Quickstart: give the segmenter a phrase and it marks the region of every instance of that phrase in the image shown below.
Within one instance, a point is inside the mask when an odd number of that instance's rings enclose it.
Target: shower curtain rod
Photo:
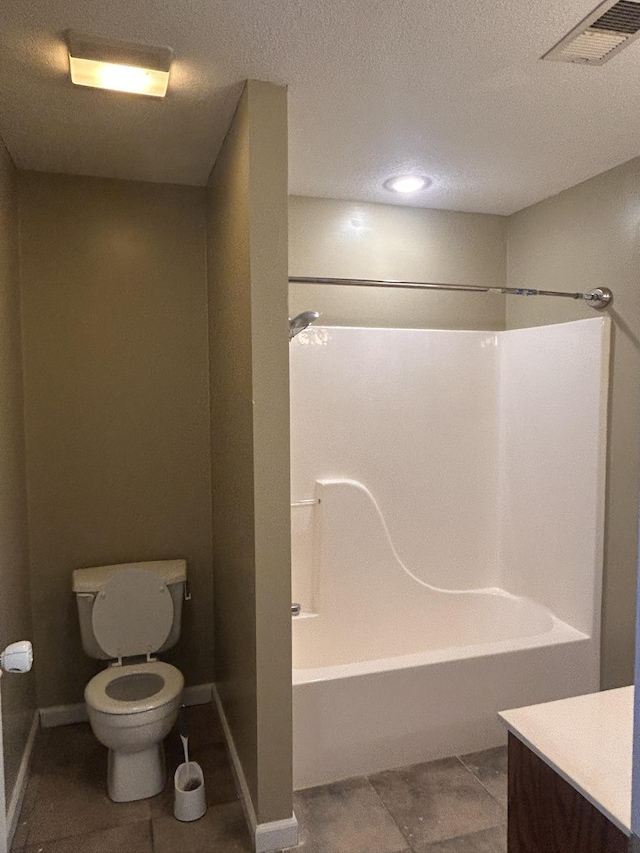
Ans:
[[[529,288],[495,287],[471,285],[435,283],[395,280],[377,280],[345,278],[290,276],[288,280],[292,283],[319,284],[365,287],[380,287],[423,290],[438,290],[485,293],[496,293],[521,296],[551,296],[583,300],[595,309],[603,309],[609,307],[613,300],[613,292],[608,288],[604,287],[595,289],[588,292],[566,292],[539,290]]]

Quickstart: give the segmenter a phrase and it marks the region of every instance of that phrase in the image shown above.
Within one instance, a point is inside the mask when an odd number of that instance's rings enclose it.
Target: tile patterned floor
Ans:
[[[168,781],[165,791],[153,799],[126,804],[113,804],[106,795],[106,750],[97,742],[87,724],[40,731],[12,853],[249,853],[252,849],[229,765],[220,725],[211,706],[199,706],[189,709],[191,752],[203,767],[206,783],[208,812],[200,821],[185,825],[172,818],[172,773],[182,757],[179,739],[175,732],[167,739]],[[501,748],[352,779],[295,793],[293,806],[300,825],[300,853],[506,853],[506,749]]]

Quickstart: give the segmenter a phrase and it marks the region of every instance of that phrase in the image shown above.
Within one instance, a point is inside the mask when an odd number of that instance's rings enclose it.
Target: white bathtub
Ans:
[[[598,690],[609,321],[597,318],[568,324],[498,333],[326,328],[296,337],[291,346],[292,520],[293,600],[302,606],[302,615],[293,619],[294,784],[297,789],[435,758],[478,750],[503,743],[506,735],[496,716],[502,710]]]
[[[294,784],[295,790],[436,758],[475,751],[505,743],[507,738],[495,715],[502,710],[595,691],[599,682],[593,667],[593,641],[560,623],[543,635],[424,652],[409,656],[309,669],[294,669],[293,682],[294,734]]]
[[[294,786],[298,789],[439,757],[473,751],[504,743],[505,733],[496,716],[500,710],[597,690],[598,642],[560,620],[540,604],[497,588],[461,592],[434,589],[410,575],[397,557],[371,494],[361,484],[351,481],[325,481],[317,484],[319,526],[324,531],[319,556],[322,567],[322,585],[315,591],[316,613],[303,613],[293,619]],[[353,517],[358,519],[357,531],[352,528]]]

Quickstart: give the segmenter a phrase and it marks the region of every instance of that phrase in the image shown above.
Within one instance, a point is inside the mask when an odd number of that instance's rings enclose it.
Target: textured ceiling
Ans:
[[[640,41],[601,68],[540,61],[539,57],[597,4],[593,0],[285,0],[32,0],[0,4],[0,131],[19,168],[191,184],[204,184],[234,109],[244,79],[250,77],[290,85],[290,192],[298,194],[398,203],[404,200],[380,187],[389,175],[416,169],[434,179],[429,190],[406,201],[413,205],[508,214],[640,154]],[[71,86],[62,34],[68,28],[126,40],[171,46],[176,54],[169,95],[162,101]]]

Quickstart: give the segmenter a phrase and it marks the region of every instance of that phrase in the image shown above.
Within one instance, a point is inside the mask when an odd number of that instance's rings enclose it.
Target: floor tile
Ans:
[[[407,850],[407,842],[395,824],[374,790],[365,778],[358,778],[294,793],[294,810],[300,826],[301,848],[307,853],[399,853]]]
[[[426,853],[507,853],[507,840],[506,825],[455,838],[427,846]]]
[[[460,759],[464,764],[479,780],[484,787],[506,808],[507,804],[507,747],[505,746],[461,756]]]
[[[132,803],[113,803],[106,794],[106,763],[100,762],[95,765],[85,761],[83,757],[76,755],[77,766],[49,770],[41,774],[38,784],[38,800],[27,820],[27,844],[31,845],[77,834],[95,832],[112,827],[148,820],[151,814],[148,800],[142,800]]]
[[[252,853],[253,849],[246,824],[242,808],[238,802],[209,807],[204,817],[191,823],[182,823],[171,817],[166,816],[155,818],[152,822],[153,841],[155,853]]]
[[[71,770],[77,766],[79,761],[91,763],[97,762],[106,768],[106,749],[96,739],[88,722],[51,728],[41,729],[38,735],[32,765],[32,772],[36,774],[65,769]]]
[[[21,810],[15,832],[11,850],[14,853],[23,853],[27,840],[29,824],[29,819],[36,804],[38,799],[38,795],[40,776],[30,771]]]
[[[188,708],[191,758],[201,764],[205,776],[208,812],[199,822],[181,823],[173,819],[173,772],[183,759],[181,742],[175,729],[165,742],[168,777],[164,793],[150,800],[120,804],[111,803],[106,793],[106,749],[97,741],[88,725],[82,724],[41,731],[38,735],[30,777],[12,853],[229,853],[251,853],[252,846],[235,787],[220,723],[211,705]],[[506,853],[505,809],[498,803],[506,803],[506,751],[501,748],[378,774],[368,780],[363,777],[295,793],[294,806],[300,827],[301,845],[290,852],[310,853]]]
[[[153,853],[151,834],[151,825],[149,821],[112,828],[94,833],[75,835],[68,838],[47,842],[43,842],[27,846],[24,853],[126,853]]]
[[[370,777],[371,783],[404,834],[412,849],[418,853],[427,853],[429,844],[442,841],[497,826],[504,823],[505,811],[456,757],[391,771],[387,771]]]

